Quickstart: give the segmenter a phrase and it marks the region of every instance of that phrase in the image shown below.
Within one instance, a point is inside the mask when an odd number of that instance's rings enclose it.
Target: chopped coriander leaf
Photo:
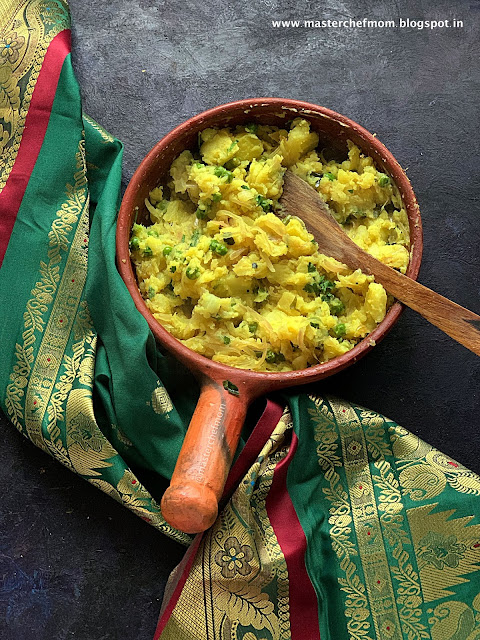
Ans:
[[[148,257],[149,257],[153,256],[153,252],[151,248],[148,246],[146,246],[143,250],[143,256]]]
[[[308,271],[309,273],[313,273],[317,271],[317,269],[315,265],[313,263],[309,262],[308,265]]]
[[[337,297],[333,297],[333,299],[329,300],[328,303],[330,308],[330,312],[334,315],[338,316],[339,315],[345,310],[345,306],[343,302],[338,298]]]
[[[172,265],[170,268],[170,272],[173,273],[175,273],[177,268],[175,265]]]
[[[352,189],[348,189],[349,193],[354,193],[354,190]]]
[[[259,358],[262,357],[263,353],[264,352],[259,351],[255,351],[254,353],[255,357]]]
[[[337,338],[342,338],[346,333],[346,325],[343,323],[338,323],[333,329],[334,336]]]
[[[380,187],[384,187],[390,184],[390,177],[384,174],[383,173],[379,179],[379,185]]]
[[[259,194],[258,194],[255,199],[256,200],[256,204],[262,208],[264,212],[267,212],[271,210],[272,205],[272,201]]]
[[[313,328],[318,329],[320,328],[320,325],[316,322],[312,322],[311,320],[310,324]]]
[[[292,216],[290,215],[288,215],[283,218],[283,222],[286,226],[289,223],[292,218]]]
[[[227,152],[228,153],[230,153],[237,145],[238,147],[238,140],[236,140],[231,143],[232,144],[228,147]]]
[[[266,357],[266,361],[271,364],[277,364],[281,362],[285,361],[285,356],[280,352],[273,352],[275,351],[269,349],[267,352]]]
[[[130,246],[130,250],[138,250],[140,246],[140,244],[139,239],[135,236],[133,236],[130,241],[129,246]]]
[[[163,252],[162,252],[165,257],[172,253],[173,248],[170,246],[168,245],[164,247]]]
[[[238,386],[233,383],[230,381],[227,380],[223,381],[223,386],[226,391],[232,395],[237,396],[238,398],[239,394],[240,396]]]
[[[194,267],[188,266],[185,273],[187,277],[188,278],[192,280],[197,279],[200,275],[200,270],[198,267]]]
[[[328,172],[323,175],[329,179],[327,180],[333,181],[337,178],[330,172]]]
[[[154,288],[151,285],[148,289],[148,298],[151,299],[155,296],[156,292]]]
[[[174,287],[172,281],[170,281],[170,283],[166,285],[166,289],[173,292],[174,291]]]
[[[254,333],[257,331],[258,327],[258,323],[257,322],[253,322],[248,324],[248,328],[250,333]]]
[[[210,244],[210,250],[215,253],[222,256],[226,255],[228,251],[228,247],[214,239],[213,239]]]
[[[313,278],[311,282],[306,284],[304,288],[305,292],[313,294],[318,297],[323,294],[327,294],[335,287],[335,283],[329,280],[324,276],[317,273]]]
[[[235,241],[233,237],[231,236],[225,236],[224,238],[223,236],[223,240],[227,245],[231,245],[235,244]]]
[[[195,213],[196,217],[199,219],[206,219],[207,215],[207,213],[205,209],[200,207],[198,207]]]
[[[241,185],[241,188],[245,190],[250,190],[250,187],[247,185]]]
[[[181,240],[182,243],[184,243],[186,238],[185,234],[183,234]]]
[[[190,243],[190,246],[193,247],[197,246],[199,239],[199,238],[201,234],[199,229],[195,229],[192,235]]]
[[[223,339],[224,344],[226,345],[230,344],[231,340],[230,337],[226,336],[224,336]]]
[[[214,171],[214,175],[221,178],[226,178],[227,182],[230,183],[233,179],[233,173],[230,171],[221,166],[217,166]]]
[[[215,202],[219,202],[222,198],[222,194],[219,192],[212,194],[212,201]]]
[[[249,133],[256,134],[256,133],[258,129],[258,124],[254,123],[250,123],[246,125],[245,126],[245,130]]]

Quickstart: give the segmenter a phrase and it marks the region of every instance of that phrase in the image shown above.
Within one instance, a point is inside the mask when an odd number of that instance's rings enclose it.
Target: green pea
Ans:
[[[138,238],[134,236],[135,237],[132,237],[129,244],[130,248],[130,250],[138,250],[140,246],[140,243]]]
[[[224,344],[226,345],[230,344],[231,340],[230,337],[226,336],[224,336],[223,339]]]
[[[173,247],[169,246],[165,246],[163,250],[163,254],[165,257],[172,253]]]
[[[254,323],[249,323],[248,328],[250,333],[254,333],[256,332],[258,328],[258,323],[256,322],[252,322]]]
[[[213,239],[210,244],[210,250],[215,253],[222,256],[226,255],[228,251],[228,247],[214,239]]]
[[[188,278],[192,280],[197,279],[200,275],[200,269],[197,267],[189,267],[191,266],[187,267],[186,272],[185,271],[187,278]]]
[[[153,256],[153,252],[151,248],[148,246],[146,246],[143,251],[143,256],[145,257],[149,257]]]
[[[379,185],[380,187],[384,187],[390,184],[390,177],[384,174],[382,174],[379,179]]]

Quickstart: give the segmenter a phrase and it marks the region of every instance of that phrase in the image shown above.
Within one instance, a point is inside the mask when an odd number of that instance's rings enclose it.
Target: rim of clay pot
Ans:
[[[391,329],[398,319],[404,306],[396,300],[380,324],[351,350],[326,362],[297,371],[283,372],[258,372],[233,367],[213,361],[191,350],[174,337],[153,317],[139,291],[129,253],[129,241],[134,212],[136,197],[145,177],[152,168],[160,154],[164,153],[179,137],[183,138],[189,132],[212,126],[232,115],[231,124],[235,124],[235,114],[238,121],[239,112],[247,113],[255,109],[255,120],[258,120],[258,110],[264,108],[271,114],[273,108],[278,109],[280,115],[285,112],[293,117],[319,117],[336,121],[349,132],[354,132],[355,141],[364,153],[374,156],[375,161],[391,176],[399,191],[409,219],[410,235],[410,259],[406,275],[413,279],[417,278],[421,263],[423,244],[421,217],[415,195],[406,174],[392,154],[374,135],[352,120],[327,108],[302,101],[278,98],[254,98],[223,104],[203,112],[180,124],[158,142],[141,162],[128,185],[123,198],[118,216],[116,240],[118,269],[139,311],[145,318],[156,339],[186,365],[198,374],[239,383],[253,395],[260,395],[266,388],[271,389],[312,382],[331,375],[354,363],[372,349]]]

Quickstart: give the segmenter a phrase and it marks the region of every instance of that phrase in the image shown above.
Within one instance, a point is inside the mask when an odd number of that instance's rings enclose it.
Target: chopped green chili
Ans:
[[[346,325],[343,323],[339,323],[333,328],[333,332],[336,338],[340,338],[346,335]]]

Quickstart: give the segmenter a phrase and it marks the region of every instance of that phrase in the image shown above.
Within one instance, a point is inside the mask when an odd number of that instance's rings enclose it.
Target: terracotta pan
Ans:
[[[197,115],[177,127],[156,144],[137,169],[126,190],[118,217],[116,240],[118,268],[139,312],[144,316],[159,343],[193,371],[201,385],[201,395],[186,436],[171,481],[162,501],[162,514],[172,526],[188,533],[200,532],[211,526],[217,515],[218,504],[238,441],[248,406],[253,399],[273,390],[317,381],[342,370],[362,357],[385,336],[400,316],[402,305],[396,302],[376,329],[350,351],[328,362],[302,370],[283,373],[262,373],[238,369],[214,362],[190,350],[165,330],[152,316],[139,292],[129,253],[130,233],[137,207],[140,221],[149,222],[144,201],[152,189],[165,180],[172,162],[184,149],[194,149],[197,143],[197,133],[208,127],[230,126],[252,122],[283,126],[297,116],[306,118],[320,137],[320,145],[345,155],[347,139],[353,141],[366,154],[372,156],[380,169],[391,176],[399,189],[409,218],[411,241],[411,256],[407,276],[417,279],[422,253],[422,230],[418,205],[409,181],[397,161],[379,140],[353,121],[328,109],[304,102],[274,98],[259,98],[222,105]],[[233,395],[225,386],[239,390]]]

